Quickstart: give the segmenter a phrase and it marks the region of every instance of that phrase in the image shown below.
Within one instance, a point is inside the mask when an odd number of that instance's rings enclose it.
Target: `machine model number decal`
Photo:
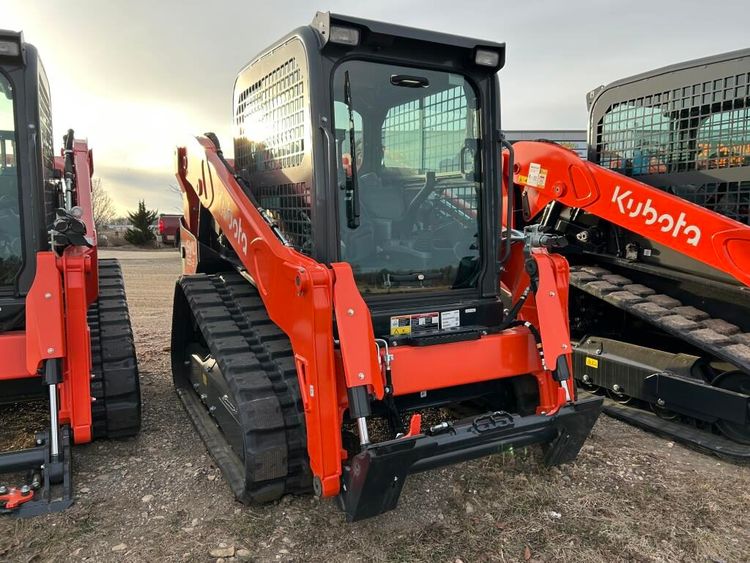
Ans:
[[[599,363],[598,359],[593,358],[589,357],[585,357],[585,362],[586,366],[596,369],[598,369],[599,365]]]
[[[687,238],[687,244],[697,247],[701,238],[701,231],[699,227],[688,223],[685,212],[681,212],[677,218],[668,213],[660,213],[653,205],[652,199],[648,198],[645,202],[636,200],[630,190],[621,190],[620,186],[616,186],[612,198],[612,203],[616,205],[619,212],[632,218],[642,217],[647,226],[658,224],[660,230],[665,233],[670,233],[672,237],[676,238],[681,234]]]
[[[434,331],[439,329],[439,313],[435,312],[424,313],[409,315],[404,315],[394,316],[390,318],[390,334],[393,336],[418,334],[425,332]]]
[[[440,316],[441,318],[441,329],[455,328],[460,326],[460,310],[443,311]]]
[[[547,170],[542,168],[540,164],[536,163],[530,163],[528,176],[525,183],[529,186],[534,187],[543,188],[546,183],[547,174]]]

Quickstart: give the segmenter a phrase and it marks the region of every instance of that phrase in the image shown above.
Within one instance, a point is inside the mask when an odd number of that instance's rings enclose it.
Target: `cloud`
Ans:
[[[98,173],[122,209],[134,207],[139,197],[163,210],[172,205],[166,188],[172,180],[174,147],[192,135],[214,130],[229,149],[232,87],[237,71],[260,51],[295,27],[310,23],[316,10],[307,0],[276,0],[272,2],[215,0],[209,4],[196,0],[131,0],[124,2],[73,0],[53,2],[0,0],[4,28],[23,29],[27,40],[38,46],[50,78],[56,140],[71,126],[91,143]],[[712,10],[701,0],[630,1],[626,4],[613,0],[528,0],[521,2],[490,0],[382,0],[375,2],[328,0],[321,9],[508,43],[507,64],[500,74],[502,97],[502,126],[511,129],[586,128],[585,94],[598,85],[675,62],[746,47],[750,4],[745,0],[726,0]]]
[[[119,215],[124,215],[135,208],[138,200],[144,200],[149,209],[157,209],[163,213],[178,213],[182,211],[182,197],[169,186],[176,186],[177,182],[173,174],[167,171],[159,172],[140,170],[132,168],[104,166],[99,167],[95,166],[95,176],[102,177],[102,184],[113,200]]]

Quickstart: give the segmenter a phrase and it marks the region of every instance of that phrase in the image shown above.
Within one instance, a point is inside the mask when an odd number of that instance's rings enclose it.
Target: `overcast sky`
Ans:
[[[235,73],[261,49],[292,29],[309,23],[317,10],[331,11],[507,43],[507,65],[501,72],[503,129],[586,129],[585,94],[598,85],[664,65],[750,46],[750,0],[583,1],[579,0],[371,0],[367,1],[215,0],[0,0],[0,27],[24,31],[26,40],[38,46],[50,80],[56,144],[69,126],[75,128],[77,136],[87,137],[94,152],[96,172],[121,210],[130,209],[143,197],[149,207],[172,213],[181,208],[179,197],[171,193],[174,147],[190,135],[215,130],[226,147],[230,145],[231,94]]]

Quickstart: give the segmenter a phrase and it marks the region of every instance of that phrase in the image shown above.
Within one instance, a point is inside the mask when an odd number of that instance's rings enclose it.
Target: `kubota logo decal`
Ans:
[[[644,202],[634,199],[630,190],[621,191],[620,186],[616,186],[612,198],[612,202],[617,204],[619,212],[632,218],[643,217],[646,225],[658,225],[661,231],[665,233],[671,233],[672,237],[676,238],[681,234],[686,238],[689,245],[696,246],[700,243],[701,231],[699,227],[688,223],[685,212],[681,212],[677,218],[668,213],[661,213],[653,207],[653,201],[649,198]]]
[[[234,217],[230,210],[226,209],[224,212],[225,219],[229,226],[229,232],[231,236],[239,245],[242,249],[244,255],[247,255],[248,241],[247,235],[244,231],[241,218]]]

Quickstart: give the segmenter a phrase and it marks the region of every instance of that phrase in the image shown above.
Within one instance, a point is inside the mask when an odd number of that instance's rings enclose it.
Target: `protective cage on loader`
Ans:
[[[0,452],[0,513],[27,516],[61,510],[72,504],[71,446],[104,437],[115,438],[133,436],[140,428],[140,398],[137,366],[122,276],[117,260],[98,260],[91,197],[92,154],[85,141],[76,140],[71,129],[65,137],[62,156],[54,157],[48,81],[35,47],[24,42],[22,33],[0,31],[0,357],[0,404],[5,405],[30,400],[49,400],[49,419],[46,430],[36,434],[26,449]],[[14,416],[24,416],[24,409],[4,409],[0,413],[3,422]],[[2,424],[1,441],[20,438],[7,433],[8,424]]]
[[[505,45],[320,12],[310,25],[291,32],[239,72],[234,89],[234,161],[226,160],[213,133],[177,151],[177,178],[185,196],[181,240],[184,274],[176,286],[172,339],[173,369],[176,388],[198,430],[238,499],[245,502],[267,502],[289,493],[313,492],[324,497],[338,496],[349,520],[359,520],[394,508],[407,474],[532,444],[544,444],[547,465],[573,461],[600,412],[601,398],[577,400],[570,373],[571,350],[567,322],[568,263],[547,249],[558,241],[531,228],[525,236],[499,239],[501,148],[498,70],[504,65]],[[499,295],[500,279],[514,298],[506,313]]]
[[[597,168],[600,176],[592,180],[584,173],[569,174],[574,188],[560,191],[549,173],[546,196],[537,185],[524,195],[524,217],[565,235],[571,244],[564,250],[571,261],[571,330],[577,342],[574,375],[585,388],[609,396],[603,409],[611,415],[726,458],[750,462],[750,49],[688,62],[631,77],[594,90],[587,96],[590,108],[589,160],[631,179]],[[541,162],[535,152],[520,146],[525,162]]]

